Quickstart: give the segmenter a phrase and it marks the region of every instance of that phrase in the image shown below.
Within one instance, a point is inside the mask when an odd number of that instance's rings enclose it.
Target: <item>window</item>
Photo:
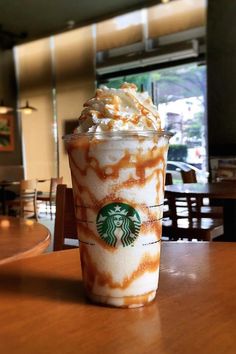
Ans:
[[[208,168],[207,163],[207,133],[206,110],[206,66],[199,63],[192,63],[151,71],[139,74],[125,76],[108,79],[104,84],[110,87],[118,88],[122,82],[126,81],[135,83],[140,90],[148,91],[154,102],[157,106],[162,120],[162,127],[166,130],[173,132],[174,136],[171,140],[171,144],[169,152],[168,159],[172,161],[181,161],[192,165],[205,172]]]

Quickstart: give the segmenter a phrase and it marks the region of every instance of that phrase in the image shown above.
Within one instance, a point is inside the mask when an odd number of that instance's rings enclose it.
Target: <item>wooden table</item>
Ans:
[[[10,262],[17,259],[29,257],[41,254],[50,244],[50,233],[48,229],[43,225],[37,222],[32,220],[28,220],[12,217],[0,216],[0,264]]]
[[[160,284],[156,300],[146,307],[134,309],[120,309],[97,306],[88,302],[85,298],[81,278],[79,249],[51,253],[10,263],[0,267],[0,352],[10,354],[41,353],[122,354],[192,354],[199,353],[236,354],[235,332],[236,326],[236,303],[233,298],[236,291],[236,244],[228,243],[168,243],[162,245]]]
[[[232,177],[217,177],[217,182],[234,182],[235,184],[236,180],[236,176]]]
[[[224,215],[224,234],[223,241],[236,241],[236,183],[226,182],[228,183],[218,183],[204,183],[206,184],[195,183],[175,184],[166,186],[165,191],[172,193],[181,192],[186,194],[190,193],[194,196],[201,195],[206,198],[218,200],[223,207]]]

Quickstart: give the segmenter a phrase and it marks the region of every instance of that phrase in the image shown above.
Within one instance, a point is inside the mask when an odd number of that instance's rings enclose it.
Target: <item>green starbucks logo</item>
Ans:
[[[120,243],[124,247],[130,245],[135,241],[138,236],[140,229],[141,224],[141,220],[139,215],[137,211],[131,206],[127,204],[123,203],[110,203],[102,208],[99,212],[96,220],[97,230],[102,240],[103,240],[109,245],[113,247],[117,247]]]

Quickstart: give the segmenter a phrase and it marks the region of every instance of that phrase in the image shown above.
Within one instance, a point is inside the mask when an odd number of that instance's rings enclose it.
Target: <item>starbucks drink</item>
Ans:
[[[97,90],[95,97],[86,102],[85,107],[79,119],[79,126],[74,134],[65,137],[69,157],[76,213],[78,236],[80,243],[81,263],[84,283],[87,295],[93,302],[120,307],[138,307],[150,302],[155,298],[158,283],[160,259],[161,222],[163,205],[165,172],[169,135],[161,130],[160,119],[156,108],[146,93],[138,93],[135,85],[124,83],[120,89],[109,89],[105,87]]]

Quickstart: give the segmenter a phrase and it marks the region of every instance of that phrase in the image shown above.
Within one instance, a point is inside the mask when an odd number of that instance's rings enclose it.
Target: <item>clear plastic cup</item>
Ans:
[[[68,135],[64,137],[69,157],[77,223],[78,238],[80,243],[81,262],[84,286],[88,297],[95,303],[119,307],[138,307],[150,302],[155,298],[158,285],[160,258],[160,243],[161,237],[166,163],[170,134],[166,132],[145,131],[139,132],[128,132],[87,133]]]

